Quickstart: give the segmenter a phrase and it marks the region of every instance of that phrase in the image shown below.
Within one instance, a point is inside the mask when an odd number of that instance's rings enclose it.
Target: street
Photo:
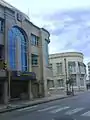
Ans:
[[[74,120],[90,120],[90,92],[86,92],[84,93],[83,93],[77,96],[67,98],[60,100],[58,100],[42,104],[40,104],[33,106],[21,109],[20,109],[10,112],[0,114],[0,120],[38,120],[36,119],[41,120],[51,120],[55,118],[56,119],[62,117],[66,117],[73,118],[73,119]],[[66,120],[72,120],[72,119],[65,119]],[[59,119],[57,120],[61,120],[63,119]]]

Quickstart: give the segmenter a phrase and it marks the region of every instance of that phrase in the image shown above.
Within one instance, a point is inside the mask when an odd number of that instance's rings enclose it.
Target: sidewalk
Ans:
[[[39,104],[40,104],[52,101],[60,99],[63,99],[69,97],[65,95],[53,95],[53,96],[42,98],[36,99],[31,101],[25,100],[27,101],[19,101],[10,103],[9,107],[7,109],[7,105],[0,105],[0,113],[12,111],[18,109],[27,107],[32,106]]]
[[[31,101],[25,100],[27,101],[19,101],[10,103],[10,104],[7,109],[7,105],[0,105],[0,113],[12,111],[18,109],[27,107],[32,106],[39,104],[40,104],[52,101],[62,99],[69,97],[71,97],[66,95],[66,94],[61,95],[57,94],[59,95],[53,95],[49,97],[47,97],[35,99]],[[78,95],[83,93],[85,92],[78,92],[80,93],[75,93],[75,95]]]

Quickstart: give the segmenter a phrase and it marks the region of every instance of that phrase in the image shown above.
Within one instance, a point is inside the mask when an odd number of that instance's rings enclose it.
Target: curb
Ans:
[[[1,111],[0,112],[1,113],[9,112],[19,109],[28,107],[36,105],[45,103],[57,100],[62,99],[68,98],[70,96],[64,96],[66,97],[52,99],[50,100],[41,101],[34,103],[26,105],[24,105],[12,108],[5,109]]]

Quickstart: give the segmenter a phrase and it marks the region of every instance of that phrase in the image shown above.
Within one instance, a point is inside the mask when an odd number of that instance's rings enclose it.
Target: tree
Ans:
[[[68,87],[69,85],[69,92],[73,94],[71,95],[74,95],[73,83],[73,79],[72,75],[69,75],[69,77],[66,83],[67,85]],[[67,90],[67,92],[68,92],[68,91]]]

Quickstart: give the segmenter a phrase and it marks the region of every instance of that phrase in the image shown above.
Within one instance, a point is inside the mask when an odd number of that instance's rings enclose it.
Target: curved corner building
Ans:
[[[54,82],[54,87],[61,90],[66,90],[66,80],[68,80],[71,75],[73,79],[74,90],[85,90],[86,88],[86,67],[84,63],[83,62],[83,54],[79,52],[67,52],[63,53],[52,54],[49,56],[50,68],[51,68],[53,72]]]

